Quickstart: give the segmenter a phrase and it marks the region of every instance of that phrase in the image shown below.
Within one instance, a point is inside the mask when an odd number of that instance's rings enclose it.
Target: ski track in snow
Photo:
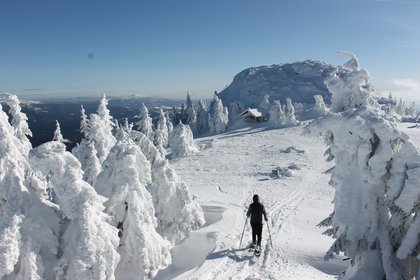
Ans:
[[[203,148],[199,154],[175,160],[172,163],[183,180],[189,184],[191,193],[196,196],[210,220],[200,229],[191,235],[202,234],[203,238],[213,238],[214,249],[208,252],[203,263],[192,268],[187,265],[182,268],[174,265],[167,269],[177,273],[159,273],[156,279],[292,279],[335,279],[345,266],[341,260],[329,263],[323,261],[323,256],[332,243],[332,239],[321,234],[323,230],[316,227],[319,222],[330,214],[332,207],[333,190],[328,184],[329,176],[321,173],[331,167],[331,163],[325,162],[324,152],[326,148],[322,139],[302,135],[303,127],[270,130],[263,127],[251,129],[245,129],[195,140]],[[263,230],[262,253],[259,258],[253,257],[247,248],[251,240],[251,230],[248,220],[240,249],[239,243],[246,218],[245,214],[255,192],[259,195],[266,208],[269,218],[268,224],[271,233],[273,248],[271,245],[266,222]],[[274,178],[270,176],[272,170],[278,167],[286,167],[291,164],[297,165],[301,170],[293,170],[291,177]],[[183,247],[186,255],[200,249],[192,245]],[[299,153],[293,150],[289,153],[281,152],[291,146],[304,151]]]

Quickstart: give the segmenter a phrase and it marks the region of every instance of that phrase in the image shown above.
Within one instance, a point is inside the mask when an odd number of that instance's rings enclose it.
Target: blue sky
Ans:
[[[313,59],[321,60],[336,65],[342,65],[347,59],[336,55],[337,50],[347,50],[357,54],[360,62],[372,75],[374,85],[385,92],[391,91],[396,95],[408,100],[420,99],[420,0],[294,0],[288,1],[266,0],[161,1],[51,0],[24,1],[20,0],[0,0],[0,90],[20,94],[44,94],[57,93],[69,95],[90,94],[138,94],[160,96],[185,96],[188,90],[193,98],[210,97],[214,90],[220,91],[231,82],[235,74],[248,67]]]

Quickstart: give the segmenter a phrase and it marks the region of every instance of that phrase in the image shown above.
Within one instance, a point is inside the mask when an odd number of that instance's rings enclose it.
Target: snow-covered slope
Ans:
[[[202,148],[199,154],[174,160],[173,165],[182,179],[191,185],[190,190],[197,197],[205,212],[207,224],[199,230],[192,233],[190,237],[173,250],[173,264],[168,268],[160,272],[155,279],[317,279],[334,279],[346,266],[344,261],[337,259],[325,263],[323,257],[333,240],[321,234],[323,230],[316,226],[322,219],[328,216],[332,209],[333,189],[328,185],[329,175],[322,174],[332,166],[326,162],[323,155],[326,147],[321,139],[302,135],[303,128],[269,129],[263,126],[244,129],[196,140]],[[270,230],[273,248],[271,244],[267,224],[264,225],[262,246],[263,252],[259,259],[254,258],[247,248],[251,240],[250,224],[246,225],[242,244],[239,248],[240,240],[245,221],[245,213],[253,195],[258,193],[267,210],[269,217],[268,225]],[[272,170],[277,168],[281,177],[272,177]]]
[[[318,95],[322,95],[326,103],[330,103],[331,95],[324,83],[325,79],[337,68],[329,64],[313,60],[305,60],[307,61],[282,64],[276,64],[269,66],[263,66],[248,68],[237,74],[230,85],[218,94],[226,106],[234,102],[240,102],[246,107],[258,106],[263,99],[265,95],[270,95],[270,101],[280,100],[284,105],[286,98],[290,98],[295,102],[313,104],[315,101],[313,96]]]

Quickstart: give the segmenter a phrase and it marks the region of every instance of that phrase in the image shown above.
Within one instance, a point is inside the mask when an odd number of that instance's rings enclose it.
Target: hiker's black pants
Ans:
[[[252,241],[255,245],[255,243],[260,246],[261,246],[262,233],[263,225],[264,224],[255,223],[251,223],[252,231]]]

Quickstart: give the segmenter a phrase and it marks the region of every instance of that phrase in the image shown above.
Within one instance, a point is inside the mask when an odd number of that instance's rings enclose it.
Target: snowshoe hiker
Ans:
[[[268,221],[267,215],[264,206],[259,200],[259,197],[256,193],[253,197],[253,202],[249,207],[247,213],[247,217],[250,217],[250,222],[252,229],[252,243],[251,247],[255,247],[255,254],[259,254],[261,250],[261,244],[263,224],[263,217],[261,216],[264,216],[265,221]]]

